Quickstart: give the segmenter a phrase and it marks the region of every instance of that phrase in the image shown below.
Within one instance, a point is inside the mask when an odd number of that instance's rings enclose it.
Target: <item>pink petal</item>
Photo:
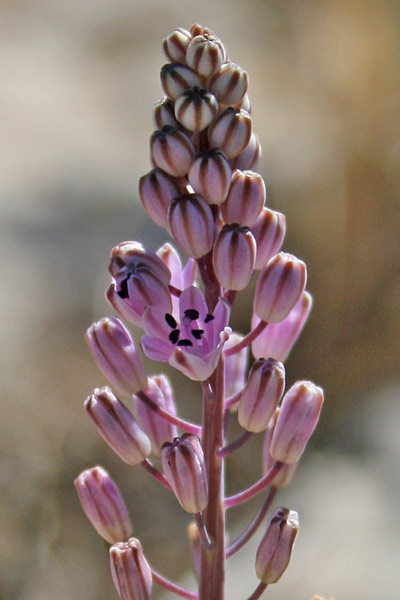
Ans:
[[[198,311],[201,319],[204,319],[208,312],[208,308],[206,303],[202,292],[197,288],[192,286],[184,289],[179,299],[179,304],[180,316],[179,314],[180,323],[183,324],[184,322],[184,314],[187,309],[194,309]]]
[[[230,316],[231,309],[229,304],[224,300],[221,297],[218,301],[213,313],[214,319],[213,321],[209,323],[210,331],[207,336],[210,342],[211,347],[217,344],[219,339],[220,333],[228,325]]]
[[[189,258],[183,270],[183,289],[190,286],[194,286],[196,284],[197,268],[197,261],[193,258]]]
[[[171,273],[171,279],[170,284],[179,289],[183,288],[182,264],[179,256],[175,248],[169,243],[166,243],[157,250],[157,254],[168,268]]]
[[[154,307],[149,307],[144,311],[142,321],[144,330],[149,336],[153,336],[162,339],[167,340],[169,335],[172,330],[167,323],[165,319],[165,313],[158,309]]]
[[[147,357],[153,360],[164,362],[168,362],[172,351],[174,349],[171,343],[161,339],[148,335],[146,335],[141,338],[141,346],[144,353]]]

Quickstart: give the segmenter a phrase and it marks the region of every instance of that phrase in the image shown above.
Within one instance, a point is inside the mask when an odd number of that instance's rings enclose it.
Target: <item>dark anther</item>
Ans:
[[[203,335],[204,331],[205,330],[199,329],[193,329],[191,332],[194,337],[198,340],[200,340],[202,335]]]
[[[122,299],[128,298],[129,296],[127,282],[128,284],[128,278],[122,281],[120,290],[117,292],[118,296]]]
[[[178,341],[180,333],[181,332],[177,329],[176,329],[170,333],[169,336],[169,340],[174,344]]]
[[[207,323],[213,320],[214,319],[214,315],[213,315],[209,313],[210,314],[207,314],[204,320],[205,323]]]
[[[199,318],[199,312],[195,309],[186,309],[184,313],[184,316],[189,319],[191,320],[195,320]]]
[[[168,325],[173,329],[175,329],[177,325],[176,321],[172,315],[167,313],[166,315],[165,313],[165,319]]]
[[[190,340],[186,339],[183,339],[179,341],[177,345],[180,346],[185,346],[190,347],[188,346],[193,346],[193,344]]]

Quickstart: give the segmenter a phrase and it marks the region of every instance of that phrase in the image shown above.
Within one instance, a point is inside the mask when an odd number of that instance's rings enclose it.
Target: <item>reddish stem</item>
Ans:
[[[240,436],[229,444],[221,448],[217,451],[217,455],[221,458],[225,458],[239,449],[246,443],[251,436],[253,432],[245,431]]]
[[[159,406],[159,405],[150,398],[142,391],[137,393],[137,397],[144,402],[147,406],[161,417],[180,428],[184,431],[200,437],[201,433],[201,427],[185,420],[180,418]]]
[[[166,478],[148,459],[146,459],[140,463],[152,476],[155,479],[168,490],[171,490],[171,487]]]
[[[276,461],[270,471],[265,475],[257,482],[252,486],[241,492],[225,499],[225,508],[230,508],[238,505],[252,498],[270,484],[282,468],[283,463]]]
[[[237,344],[233,346],[226,350],[225,350],[224,354],[226,357],[231,356],[238,352],[252,343],[265,328],[269,323],[261,320],[253,330],[252,330]]]
[[[247,600],[258,600],[261,596],[267,587],[269,585],[261,582],[260,583],[256,589],[253,593]]]
[[[180,586],[172,582],[168,579],[163,576],[153,569],[151,569],[153,581],[162,587],[174,593],[179,596],[188,600],[198,600],[198,594]]]

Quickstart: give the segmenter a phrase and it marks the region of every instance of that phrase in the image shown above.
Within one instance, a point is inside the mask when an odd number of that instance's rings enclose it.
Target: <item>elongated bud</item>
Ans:
[[[256,556],[256,572],[257,576],[263,583],[267,584],[276,583],[280,578],[289,564],[293,547],[299,528],[299,522],[297,512],[284,508],[278,508],[274,512],[268,524],[267,529],[259,545]]]
[[[168,63],[163,66],[160,73],[161,85],[163,90],[166,95],[173,100],[175,100],[185,91],[193,87],[201,87],[201,79],[194,71],[187,66],[177,62],[172,63]]]
[[[107,472],[100,465],[83,471],[74,482],[82,507],[86,515],[96,530],[105,540],[111,544],[128,538],[132,533],[132,527],[128,512],[117,486]]]
[[[225,357],[224,363],[225,381],[225,397],[227,398],[239,392],[243,387],[245,383],[245,379],[248,357],[248,345],[241,350],[230,356]],[[237,345],[244,337],[234,332],[230,336],[224,347],[226,351],[231,347]]]
[[[270,453],[270,446],[277,419],[281,408],[278,407],[269,422],[265,435],[263,447],[262,462],[262,469],[263,475],[268,474],[276,462]],[[278,488],[287,486],[291,481],[294,475],[298,462],[291,464],[283,464],[277,474],[271,482],[271,486]]]
[[[189,44],[191,40],[191,36],[190,32],[182,28],[177,28],[170,34],[165,38],[162,45],[166,58],[172,62],[178,62],[182,63],[185,62],[186,51]]]
[[[183,179],[172,177],[160,169],[156,168],[142,176],[139,181],[139,194],[143,207],[152,220],[159,226],[164,228],[168,227],[167,215],[169,206],[172,200],[184,193],[186,185]]]
[[[179,125],[175,117],[174,104],[172,100],[165,96],[163,99],[159,101],[154,104],[153,115],[153,123],[156,130],[161,130],[163,126],[167,125],[175,128],[179,128]]]
[[[123,403],[114,395],[110,388],[105,387],[101,388],[96,388],[92,394],[85,400],[84,406],[88,414],[102,437],[120,458],[125,462],[131,465],[137,465],[147,458],[151,451],[151,446],[149,438],[140,428],[133,416]]]
[[[196,514],[204,510],[208,503],[208,487],[204,454],[199,440],[196,436],[189,434],[183,434],[180,438],[176,438],[172,443],[166,442],[161,449],[161,459],[163,471],[174,492],[177,499],[180,504],[185,511],[192,514]]]
[[[199,194],[206,200],[208,204],[221,204],[225,199],[228,193],[231,179],[231,168],[224,154],[220,150],[214,149],[202,153],[196,156],[190,168],[188,175],[189,182],[195,191]]]
[[[217,72],[221,67],[224,57],[224,50],[221,42],[217,38],[207,35],[199,35],[194,37],[189,44],[186,53],[186,64],[200,75],[207,77]]]
[[[254,300],[254,311],[262,320],[273,323],[283,321],[293,308],[303,293],[306,284],[307,274],[305,263],[294,256],[293,255],[281,252],[272,258],[260,273],[257,283]]]
[[[253,132],[250,137],[249,143],[244,149],[237,157],[232,160],[232,164],[233,168],[244,170],[255,170],[259,164],[262,154],[262,150],[260,142],[258,136]]]
[[[224,203],[221,207],[222,216],[226,224],[237,223],[250,227],[256,223],[264,204],[266,197],[266,191],[263,179],[259,174],[251,171],[246,171],[236,170],[232,176],[231,183],[228,195]],[[259,254],[257,242],[257,258]]]
[[[187,530],[187,534],[189,542],[191,564],[192,568],[198,582],[200,578],[201,568],[201,547],[202,549],[198,528],[196,523],[194,521],[188,524]]]
[[[272,457],[276,460],[288,464],[292,464],[298,461],[302,454],[318,422],[324,398],[323,390],[310,381],[299,381],[294,384],[284,396],[271,442],[270,451]]]
[[[176,427],[158,415],[155,411],[150,408],[137,396],[133,396],[133,413],[140,427],[148,436],[150,440],[153,455],[159,458],[162,445],[167,441],[171,442],[178,435]],[[150,377],[147,386],[143,392],[158,406],[166,410],[175,415],[176,411],[171,388],[167,378],[165,375]]]
[[[219,102],[225,105],[235,105],[242,99],[246,92],[248,87],[248,74],[237,65],[231,62],[224,63],[220,70],[212,76],[209,82],[209,89],[217,98]]]
[[[185,254],[195,258],[199,258],[210,251],[213,243],[214,223],[212,212],[207,203],[198,194],[187,194],[175,200],[171,203],[168,215],[169,226],[173,236]]]
[[[271,210],[268,208],[264,207],[259,214],[252,228],[252,232],[257,242],[257,252],[255,266],[255,270],[261,270],[271,258],[279,252],[286,232],[286,220],[285,215],[279,212]]]
[[[181,177],[186,175],[193,161],[195,153],[195,148],[189,137],[181,131],[169,126],[164,126],[161,130],[155,131],[150,138],[150,144],[151,156],[155,165],[174,177]]]
[[[86,334],[86,340],[90,350],[98,366],[110,382],[120,394],[127,395],[133,394],[143,389],[147,384],[147,376],[142,361],[132,337],[127,329],[117,317],[103,318],[89,327]]]
[[[225,225],[216,237],[213,250],[213,267],[218,281],[224,288],[234,290],[241,290],[247,287],[253,271],[256,253],[256,245],[254,237],[248,228],[235,225]]]
[[[212,94],[203,88],[195,87],[185,91],[175,102],[175,115],[178,122],[190,131],[197,132],[206,128],[216,117],[218,113],[218,102]]]
[[[227,158],[233,158],[239,155],[245,149],[249,142],[252,130],[252,121],[250,116],[245,110],[236,110],[235,108],[229,107],[213,122],[208,131],[208,137],[211,147],[219,148],[223,151]]]
[[[150,566],[144,556],[141,544],[137,538],[130,538],[128,542],[122,542],[114,544],[110,549],[110,564],[112,579],[118,594],[121,600],[151,600],[152,594],[152,575]]]

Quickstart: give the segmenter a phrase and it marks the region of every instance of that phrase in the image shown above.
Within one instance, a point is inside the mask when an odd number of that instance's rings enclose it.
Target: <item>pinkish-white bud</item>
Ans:
[[[188,66],[202,76],[207,77],[217,72],[221,67],[224,57],[224,50],[220,41],[216,37],[205,35],[198,35],[193,38],[187,47],[186,56],[186,62]]]
[[[234,105],[241,101],[241,100],[247,91],[248,85],[248,74],[237,65],[231,62],[227,62],[222,65],[220,70],[210,78],[209,85],[209,89],[217,98],[219,102],[225,105]]]
[[[184,126],[187,130],[195,132],[201,131],[207,127],[216,117],[218,113],[218,102],[213,94],[202,88],[195,87],[185,91],[175,102],[175,116],[179,123]]]
[[[213,244],[214,226],[214,222],[212,212],[207,203],[198,194],[187,194],[173,201],[170,206],[168,216],[169,227],[175,239],[184,253],[188,256],[198,258],[209,252]]]
[[[182,177],[187,174],[195,156],[195,149],[193,143],[185,133],[167,125],[160,130],[155,131],[150,138],[150,149],[153,162],[157,166],[174,177]]]
[[[278,322],[283,321],[293,308],[303,293],[306,284],[307,274],[305,263],[294,256],[293,255],[281,252],[272,258],[260,273],[257,283],[254,300],[254,311],[259,318],[267,322]]]
[[[163,41],[162,47],[165,54],[166,58],[172,62],[178,62],[182,63],[185,62],[185,57],[187,48],[191,40],[191,36],[190,32],[182,28],[177,28],[168,35]]]
[[[239,155],[245,149],[249,142],[252,130],[252,121],[249,113],[243,110],[236,110],[235,108],[229,107],[213,122],[208,131],[208,137],[211,147],[219,148],[223,151],[227,158],[233,158]]]
[[[139,179],[139,194],[143,207],[152,220],[159,226],[164,228],[168,228],[167,215],[169,206],[172,200],[184,193],[186,186],[186,182],[182,179],[172,177],[157,167]]]
[[[299,381],[294,384],[285,395],[282,402],[271,442],[270,451],[272,457],[277,461],[289,464],[297,462],[301,456],[318,422],[324,399],[323,390],[310,381]]]
[[[246,170],[255,170],[259,164],[262,155],[262,151],[260,142],[258,136],[253,132],[250,137],[249,143],[240,154],[239,156],[232,160],[232,167],[237,169]]]
[[[186,65],[176,62],[168,63],[163,66],[160,73],[161,85],[164,92],[170,99],[175,100],[186,90],[196,86],[201,88],[201,78],[191,69]]]
[[[251,102],[248,94],[246,93],[240,101],[233,107],[237,109],[237,110],[242,109],[251,114]]]
[[[240,290],[246,288],[250,280],[253,271],[256,253],[256,245],[254,237],[248,228],[237,225],[225,225],[216,237],[213,249],[213,256],[212,256],[214,271],[218,281],[225,289]]]
[[[151,600],[152,596],[152,574],[150,566],[144,556],[141,545],[138,539],[134,538],[130,538],[127,542],[120,542],[113,545],[110,549],[110,565],[112,578],[117,592],[121,600]]]
[[[174,102],[170,99],[166,97],[159,101],[154,104],[153,115],[153,122],[156,130],[161,130],[163,126],[167,125],[175,128],[179,128],[178,122],[175,117]]]
[[[257,243],[257,252],[255,266],[255,270],[261,270],[271,258],[279,252],[286,232],[286,220],[285,215],[279,212],[271,210],[268,208],[264,207],[259,214],[257,219],[252,227],[252,231]]]
[[[239,392],[244,387],[248,358],[248,345],[241,350],[229,356],[226,356],[224,361],[225,383],[225,397],[227,398]],[[228,340],[225,344],[224,349],[227,350],[231,347],[237,345],[244,337],[234,332],[230,336]],[[234,407],[238,407],[236,403]]]
[[[126,407],[113,393],[109,387],[96,388],[92,394],[85,400],[84,406],[87,412],[98,431],[103,438],[118,456],[125,462],[131,465],[137,465],[146,459],[151,451],[151,446],[150,441],[146,434],[142,431],[131,413]]]
[[[267,529],[259,545],[256,556],[256,572],[257,576],[263,583],[268,584],[276,583],[280,578],[289,564],[293,547],[299,528],[298,513],[285,508],[278,508],[274,512],[267,526]]]
[[[117,486],[108,473],[102,467],[98,466],[82,472],[77,478],[74,483],[83,509],[86,515],[96,530],[105,540],[111,544],[128,538],[132,533],[132,527],[127,508],[122,498]]]
[[[221,208],[221,214],[226,224],[237,223],[250,227],[256,223],[264,204],[266,197],[266,191],[263,179],[259,174],[252,171],[246,171],[236,170],[232,176],[231,183],[227,198]],[[257,246],[257,257],[259,253]]]
[[[164,444],[161,450],[161,459],[163,471],[174,492],[177,499],[180,504],[185,511],[192,514],[196,514],[204,510],[208,503],[208,486],[204,454],[199,440],[196,436],[189,434],[183,434],[180,438],[176,438],[172,443],[168,442]]]
[[[277,419],[281,408],[278,407],[269,422],[265,434],[262,457],[262,471],[264,475],[270,472],[277,461],[270,455],[270,446]],[[282,465],[277,474],[271,482],[271,486],[278,488],[285,487],[291,482],[297,467],[297,462],[292,464],[282,464]]]
[[[191,165],[188,175],[189,182],[195,191],[203,197],[208,204],[221,204],[225,199],[228,193],[230,184],[232,171],[228,161],[221,150],[213,149],[197,155]]]

